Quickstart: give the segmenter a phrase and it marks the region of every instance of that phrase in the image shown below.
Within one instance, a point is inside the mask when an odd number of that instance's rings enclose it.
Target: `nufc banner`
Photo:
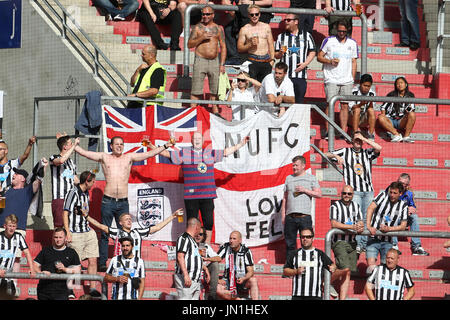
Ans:
[[[158,146],[165,143],[171,135],[176,137],[177,145],[172,149],[191,146],[191,137],[194,132],[201,132],[204,139],[203,148],[224,149],[239,143],[247,134],[251,139],[244,147],[215,164],[214,174],[217,196],[215,200],[213,243],[226,243],[231,232],[236,229],[242,233],[244,243],[248,246],[263,245],[281,238],[283,230],[281,223],[281,206],[284,182],[287,175],[292,174],[292,158],[297,155],[304,155],[309,169],[310,129],[310,105],[292,105],[281,118],[276,118],[266,112],[260,112],[250,118],[235,122],[229,122],[210,114],[201,107],[182,109],[169,108],[161,106],[132,109],[115,108],[110,106],[103,106],[105,150],[110,150],[109,141],[114,136],[123,136],[125,145],[125,152],[144,152],[151,150],[146,141]],[[159,155],[132,166],[129,182],[129,203],[135,226],[144,227],[158,223],[168,217],[173,211],[184,207],[183,192],[183,178],[180,166],[172,163],[168,158]],[[185,228],[185,223],[178,223],[176,219],[166,227],[149,237],[150,240],[175,241]]]

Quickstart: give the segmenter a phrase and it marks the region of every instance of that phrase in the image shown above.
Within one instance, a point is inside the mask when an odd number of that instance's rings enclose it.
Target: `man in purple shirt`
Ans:
[[[181,165],[184,177],[184,199],[186,211],[186,217],[188,221],[192,217],[198,218],[198,212],[201,212],[203,224],[206,230],[206,238],[205,242],[210,243],[211,239],[213,224],[213,216],[214,204],[213,199],[217,198],[215,181],[214,176],[214,163],[222,161],[224,157],[234,153],[246,144],[249,140],[249,136],[247,136],[234,146],[221,150],[212,149],[211,145],[203,149],[203,135],[199,132],[195,132],[192,137],[192,147],[183,148],[170,152],[165,150],[159,154],[171,159],[172,163]],[[151,148],[156,148],[152,144]]]

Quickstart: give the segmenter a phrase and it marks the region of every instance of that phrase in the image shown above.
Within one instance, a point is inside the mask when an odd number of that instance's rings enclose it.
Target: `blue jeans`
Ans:
[[[377,259],[378,253],[380,254],[380,261],[383,265],[386,261],[386,255],[389,249],[391,249],[393,245],[391,242],[383,241],[380,240],[376,238],[370,238],[367,242],[366,254],[366,258],[373,258]]]
[[[417,214],[410,214],[412,215],[408,215],[407,221],[407,225],[410,226],[410,231],[420,231],[419,224],[419,219]],[[421,242],[420,238],[412,237],[411,240],[411,248],[413,249],[421,246]],[[396,237],[392,237],[392,242],[394,246],[399,244],[398,243],[398,238]]]
[[[111,227],[112,221],[114,217],[117,227],[120,227],[119,222],[119,218],[122,213],[129,213],[129,206],[128,201],[117,201],[111,199],[103,198],[101,208],[102,224]],[[108,242],[109,238],[107,234],[101,231],[101,236],[99,246],[99,266],[107,265],[106,264],[108,257]]]
[[[362,212],[364,225],[366,230],[366,222],[367,210],[372,201],[374,196],[374,192],[372,191],[366,192],[354,191],[353,201],[359,204],[360,207]],[[367,242],[367,236],[356,235],[357,246],[358,246],[363,249],[366,248]]]
[[[418,4],[418,0],[399,0],[399,4],[401,19],[401,34],[400,41],[408,45],[412,42],[420,44],[420,40],[419,19],[417,10]]]
[[[294,87],[295,99],[295,103],[297,103],[302,104],[306,93],[307,88],[307,84],[306,79],[302,78],[290,78],[290,79],[292,82]]]
[[[137,10],[139,6],[139,2],[136,0],[123,0],[124,5],[122,10],[120,10],[111,3],[110,0],[93,0],[93,4],[101,9],[105,10],[114,17],[119,14],[124,18],[131,14]]]

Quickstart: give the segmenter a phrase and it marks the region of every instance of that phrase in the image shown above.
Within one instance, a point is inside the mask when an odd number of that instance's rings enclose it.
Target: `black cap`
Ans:
[[[129,241],[133,244],[134,243],[133,239],[129,236],[124,236],[125,237],[121,237],[119,240],[120,244],[121,243],[124,241]]]
[[[28,176],[28,174],[26,170],[17,168],[13,168],[13,170],[16,174],[20,174],[21,175],[26,179]]]

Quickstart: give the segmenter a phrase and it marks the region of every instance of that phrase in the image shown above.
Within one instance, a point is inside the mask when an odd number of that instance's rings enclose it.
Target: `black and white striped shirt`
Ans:
[[[321,250],[314,248],[307,250],[300,248],[295,255],[291,255],[283,268],[297,269],[300,267],[305,267],[305,272],[294,276],[293,281],[292,296],[309,297],[322,297],[322,283],[324,274],[323,271],[328,269],[329,266],[333,264],[332,260]]]
[[[386,116],[389,118],[398,120],[405,116],[406,113],[415,111],[415,105],[412,103],[399,103],[385,102],[387,103],[382,104],[380,108],[381,111],[385,111]],[[404,96],[404,98],[415,98],[415,96],[411,91],[407,91]],[[396,91],[392,91],[387,94],[387,97],[400,97]]]
[[[200,255],[196,241],[185,231],[178,239],[176,245],[176,253],[184,253],[185,255],[184,259],[187,271],[191,280],[194,281],[200,281],[201,274],[202,268],[202,259]],[[175,273],[182,274],[181,268],[178,264],[178,259],[176,265]]]
[[[280,60],[288,65],[288,71],[287,75],[291,78],[307,78],[307,68],[305,68],[299,72],[294,72],[298,64],[305,62],[310,51],[316,51],[316,46],[314,40],[309,32],[300,32],[296,35],[286,32],[279,34],[275,44],[275,51],[280,51],[283,46],[287,46],[288,50],[282,57]]]
[[[408,208],[407,204],[403,201],[399,200],[393,203],[389,200],[388,192],[383,191],[372,201],[378,204],[372,215],[370,225],[375,228],[379,230],[382,224],[389,226],[399,226],[403,220],[407,220],[408,212]],[[390,236],[378,236],[376,237],[382,241],[390,242],[392,237]]]
[[[67,194],[74,186],[74,179],[76,175],[76,166],[73,161],[69,158],[62,164],[58,166],[52,164],[54,160],[61,157],[61,155],[54,155],[49,158],[52,181],[52,199],[64,199]]]
[[[129,259],[127,259],[121,255],[112,258],[108,267],[107,274],[117,277],[118,276],[124,275],[124,272],[128,273],[131,278],[140,278],[143,282],[145,278],[145,267],[143,259],[135,256]],[[112,300],[137,300],[139,291],[132,287],[132,283],[130,277],[127,283],[123,284],[117,282],[112,285]]]
[[[18,158],[16,159],[8,160],[5,164],[1,165],[0,163],[0,180],[3,191],[4,190],[9,186],[11,185],[12,177],[13,173],[14,175],[13,168],[20,168],[21,164]]]
[[[372,273],[366,281],[374,285],[375,292],[375,296],[376,300],[403,300],[405,288],[410,288],[414,286],[414,284],[409,273],[409,271],[402,267],[398,266],[393,270],[390,270],[385,264],[377,266]]]
[[[331,0],[331,6],[336,10],[349,11],[353,11],[353,9],[351,5],[352,1],[350,0]]]
[[[142,244],[142,238],[147,237],[150,233],[150,228],[152,227],[142,228],[135,228],[128,232],[122,229],[109,227],[109,237],[115,240],[117,240],[124,237],[131,237],[133,240],[133,255],[138,257],[141,258]]]
[[[7,237],[4,231],[0,233],[0,269],[8,271],[12,271],[15,259],[16,253],[18,249],[22,250],[22,251],[28,248],[24,238],[20,233],[16,232],[13,234],[11,238]]]
[[[333,203],[330,207],[330,220],[336,220],[336,221],[344,224],[353,225],[359,220],[363,220],[363,218],[360,206],[356,202],[352,201],[350,203],[347,207],[342,200],[338,200]],[[341,241],[355,241],[355,234],[338,234],[333,237],[333,242]]]
[[[343,158],[344,162],[343,167],[345,184],[353,187],[354,191],[365,192],[373,191],[372,178],[372,161],[381,154],[372,148],[368,149],[363,149],[359,152],[357,152],[352,148],[340,148],[332,153]]]
[[[367,96],[372,97],[376,96],[376,93],[372,86],[369,91],[366,95],[363,95],[360,90],[360,86],[358,85],[359,86],[355,86],[352,91],[352,95],[359,96]],[[367,102],[360,107],[360,116],[363,116],[366,112],[370,105],[372,103],[372,105],[375,109],[376,104],[375,102]],[[354,105],[361,103],[358,101],[350,101],[349,104],[349,108],[352,109]]]
[[[64,206],[64,210],[69,212],[68,216],[70,232],[75,233],[81,233],[90,231],[89,223],[86,218],[82,215],[81,210],[82,209],[89,211],[89,195],[88,191],[84,192],[78,186],[73,187],[65,197]]]
[[[229,255],[233,254],[234,267],[235,271],[235,277],[236,279],[244,277],[247,272],[247,268],[254,265],[253,257],[250,249],[243,244],[242,243],[238,251],[239,252],[234,252],[231,247],[229,243],[224,243],[219,249],[217,255],[224,259],[226,264],[224,272],[224,278],[229,279],[230,272],[229,259]]]

